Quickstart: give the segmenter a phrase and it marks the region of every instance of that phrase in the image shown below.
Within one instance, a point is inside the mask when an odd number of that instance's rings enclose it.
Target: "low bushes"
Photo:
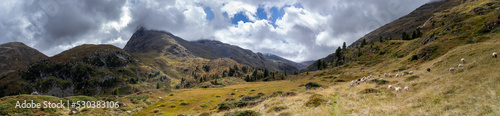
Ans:
[[[224,101],[218,104],[218,109],[219,111],[228,110],[234,108],[240,107],[244,107],[248,104],[247,103],[246,101]]]
[[[363,94],[374,93],[380,93],[380,90],[375,89],[371,88],[366,88],[368,89],[365,89],[359,92],[359,93]]]
[[[268,112],[274,112],[272,111],[277,112],[278,112],[282,111],[286,109],[288,109],[288,107],[284,106],[275,106],[273,107],[266,112],[270,113]]]
[[[405,80],[407,81],[411,81],[415,79],[420,78],[419,76],[413,76],[409,77]]]
[[[323,96],[319,94],[315,94],[311,96],[310,96],[308,101],[306,102],[306,106],[309,107],[317,107],[323,104],[325,101],[322,97],[323,97]]]
[[[260,114],[261,113],[251,110],[246,110],[242,111],[236,111],[232,113],[232,116],[259,116]]]
[[[308,82],[305,86],[305,90],[307,90],[315,88],[322,87],[322,85],[316,82]]]
[[[370,83],[374,83],[378,85],[383,85],[389,83],[389,81],[385,80],[374,79],[370,81]]]

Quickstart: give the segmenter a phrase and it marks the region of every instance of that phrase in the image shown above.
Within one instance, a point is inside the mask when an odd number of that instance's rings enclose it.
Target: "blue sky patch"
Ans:
[[[215,17],[214,16],[213,11],[209,8],[211,7],[206,7],[205,6],[204,11],[206,15],[206,19],[211,20]]]
[[[273,27],[277,27],[276,23],[275,25],[276,20],[281,19],[284,15],[285,13],[284,8],[289,7],[303,8],[303,6],[301,4],[298,3],[291,5],[286,5],[282,7],[275,7],[277,6],[272,7],[269,9],[267,11],[270,11],[271,14],[267,15],[266,10],[264,7],[265,6],[259,5],[259,6],[256,13],[258,20],[269,20],[269,21]],[[239,21],[247,22],[251,22],[245,14],[244,12],[240,12],[236,14],[231,19],[231,23],[235,25],[237,25]],[[226,12],[223,12],[223,16],[228,17]],[[206,8],[205,7],[205,12],[207,12]],[[207,16],[208,18],[208,13]],[[269,19],[268,17],[269,15]]]
[[[294,7],[298,8],[302,8],[303,10],[303,6],[299,3],[297,3],[293,5]]]
[[[244,12],[239,12],[232,17],[234,18],[231,18],[231,23],[237,25],[239,21],[243,21],[244,23],[247,22],[252,22],[250,21],[249,20],[247,16],[246,16]]]
[[[267,13],[266,13],[264,8],[261,6],[259,6],[258,10],[257,8],[257,13],[256,13],[259,20],[266,19],[267,19]]]
[[[272,13],[271,17],[270,21],[271,19],[271,24],[275,27],[277,27],[275,23],[276,21],[276,20],[280,19],[284,16],[285,12],[283,8],[288,6],[285,6],[281,8],[275,7],[273,7],[270,9]]]
[[[133,5],[137,4],[141,1],[137,0],[132,0],[129,2]]]

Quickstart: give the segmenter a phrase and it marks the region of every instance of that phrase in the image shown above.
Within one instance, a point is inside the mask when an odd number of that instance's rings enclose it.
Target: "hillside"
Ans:
[[[176,55],[182,57],[191,57],[195,56],[207,59],[230,58],[239,63],[251,66],[255,68],[266,69],[273,71],[284,71],[291,72],[298,71],[298,69],[294,64],[290,64],[290,62],[279,62],[276,60],[271,59],[260,53],[253,53],[252,51],[240,48],[240,47],[227,44],[218,41],[210,40],[201,40],[190,42],[185,40],[170,33],[161,31],[149,30],[142,28],[135,32],[127,44],[123,49],[132,53],[141,54],[150,53],[154,52],[156,54],[161,53],[160,57],[161,56]]]
[[[0,62],[1,60],[0,64],[0,75],[6,75],[6,73],[12,72],[21,69],[26,68],[30,64],[43,59],[47,58],[47,56],[37,50],[30,47],[22,43],[18,42],[11,42],[9,43],[5,43],[0,45]]]
[[[498,94],[500,78],[499,72],[500,59],[492,57],[492,52],[500,52],[500,38],[498,22],[500,18],[500,3],[493,0],[481,0],[479,1],[466,1],[451,7],[433,13],[427,21],[442,25],[418,25],[422,30],[422,36],[408,40],[388,40],[369,42],[358,46],[354,45],[336,54],[331,54],[326,58],[318,61],[322,65],[313,65],[309,67],[320,67],[318,71],[312,71],[290,76],[290,80],[267,82],[243,83],[222,88],[180,90],[166,100],[155,104],[151,107],[137,113],[137,115],[176,115],[180,114],[195,115],[257,114],[262,115],[499,115],[500,102],[491,102],[500,100]],[[310,90],[304,90],[305,85],[310,82],[318,82],[323,87]],[[352,86],[348,83],[370,75],[374,77]],[[242,98],[254,98],[265,100],[259,103],[249,103]],[[388,89],[389,84],[393,87],[410,87],[397,93],[394,88]],[[295,91],[296,95],[281,94]],[[449,68],[456,68],[454,72],[450,72]],[[189,105],[178,105],[186,101]],[[405,28],[405,26],[399,26],[393,28]],[[461,62],[461,58],[465,58],[465,62]],[[464,67],[457,67],[460,63]],[[388,73],[392,76],[383,76]]]
[[[281,57],[273,54],[265,54],[266,57],[276,61],[280,61],[288,64],[292,64],[292,65],[300,70],[305,68],[309,65],[311,65],[307,63],[309,62],[299,63],[297,63]]]
[[[138,63],[144,68],[159,70],[161,74],[166,74],[168,78],[172,79],[172,86],[179,88],[190,88],[204,86],[215,80],[226,77],[234,77],[248,81],[263,81],[280,80],[285,79],[281,71],[285,71],[289,73],[297,72],[297,68],[291,63],[296,64],[283,58],[276,60],[271,59],[260,53],[254,53],[249,50],[243,49],[239,47],[212,40],[201,40],[190,42],[176,36],[170,33],[162,31],[149,30],[141,28],[134,33],[124,49],[137,55],[141,61]],[[219,83],[222,86],[232,83]]]
[[[388,42],[392,40],[403,40],[401,39],[409,40],[417,38],[422,36],[427,31],[432,28],[441,27],[452,28],[447,26],[452,26],[456,25],[457,21],[461,20],[465,15],[456,13],[454,14],[449,13],[451,8],[465,3],[469,3],[472,1],[452,0],[442,0],[428,3],[416,9],[410,13],[394,21],[384,25],[367,34],[350,45],[348,47],[350,51],[343,50],[342,53],[347,52],[351,52],[352,55],[349,57],[341,57],[339,58],[333,53],[323,58],[316,61],[305,69],[301,70],[302,72],[309,71],[313,71],[318,70],[318,64],[323,66],[319,67],[334,67],[342,64],[348,62],[355,60],[359,53],[352,53],[360,50],[358,50],[362,46],[364,46],[369,43],[382,42]],[[432,41],[431,39],[435,38],[434,35],[428,33],[426,41]],[[442,17],[447,17],[452,20],[438,22],[437,19],[440,19]],[[381,49],[375,48],[378,50],[370,50],[369,52],[377,53]],[[438,17],[437,14],[448,13],[448,15],[442,15]],[[403,32],[409,38],[402,38]],[[365,41],[364,45],[360,45]],[[330,63],[330,65],[324,64],[326,63]],[[318,63],[319,60],[322,63]],[[331,62],[336,62],[332,64]],[[428,36],[432,35],[432,37]],[[412,47],[414,48],[418,46]]]
[[[151,77],[146,78],[145,75],[148,70],[140,69],[137,63],[138,59],[131,54],[121,49],[111,45],[90,45],[82,45],[63,52],[47,59],[35,62],[25,69],[20,70],[16,73],[13,73],[2,79],[2,88],[1,95],[9,95],[23,93],[30,93],[35,91],[41,94],[63,97],[78,95],[86,95],[90,96],[97,95],[107,95],[111,94],[113,90],[122,88],[127,90],[123,90],[122,93],[130,93],[134,92],[129,84],[133,84],[143,82],[147,82]],[[155,81],[166,83],[168,89],[171,82],[165,77],[162,77],[161,81]],[[147,88],[138,85],[137,90]]]
[[[89,108],[77,110],[77,115],[165,115],[169,116],[182,115],[216,116],[231,115],[253,115],[260,116],[277,115],[281,116],[378,115],[500,115],[500,72],[500,58],[492,56],[500,50],[500,2],[493,0],[474,0],[456,1],[452,0],[442,2],[436,2],[425,5],[416,10],[422,13],[432,12],[425,22],[416,24],[420,32],[416,36],[404,39],[386,39],[374,41],[367,41],[351,45],[346,49],[340,49],[324,58],[316,61],[301,73],[289,74],[255,68],[230,58],[223,57],[207,48],[194,46],[214,45],[227,46],[220,42],[203,40],[201,44],[173,39],[168,33],[159,31],[147,31],[135,33],[133,37],[159,40],[144,40],[152,43],[144,43],[140,40],[130,40],[136,42],[123,50],[110,45],[82,45],[45,60],[39,61],[22,71],[0,79],[1,84],[12,83],[0,89],[8,91],[10,96],[0,98],[0,115],[67,115],[70,109],[14,109],[12,103],[19,100],[33,99],[37,101],[46,100],[50,101],[65,100],[103,100],[120,101],[124,103],[120,108]],[[72,77],[56,67],[63,67],[84,75],[90,79],[102,79],[112,76],[120,77],[117,83],[126,85],[114,85],[104,93],[114,89],[119,90],[120,94],[103,94],[96,96],[74,96],[62,98],[44,95],[27,95],[16,91],[25,89],[30,86],[43,87],[48,85],[65,86],[68,80],[63,77]],[[196,49],[209,53],[218,58],[203,58],[189,49]],[[423,10],[424,7],[437,6],[448,3],[447,7],[440,10]],[[414,26],[395,25],[390,28],[411,29]],[[25,74],[34,74],[35,80],[24,78]],[[97,91],[93,86],[77,91]],[[27,81],[12,81],[21,76]],[[45,81],[35,82],[52,74]],[[410,20],[420,17],[406,17]],[[179,89],[167,89],[172,86]],[[154,88],[157,83],[161,88]],[[91,82],[99,84],[100,80]],[[403,89],[397,92],[396,87]],[[113,60],[106,60],[109,56]],[[48,68],[35,68],[44,66]],[[51,62],[41,65],[36,64]]]
[[[374,42],[379,41],[380,38],[385,39],[394,40],[398,40],[402,39],[403,32],[409,34],[411,34],[419,28],[423,28],[421,26],[429,20],[432,20],[432,16],[436,13],[438,13],[456,6],[465,3],[465,0],[441,0],[425,4],[425,5],[421,6],[410,13],[396,20],[382,26],[367,34],[353,43],[348,47],[353,47],[353,45],[359,45],[364,38],[368,42]]]

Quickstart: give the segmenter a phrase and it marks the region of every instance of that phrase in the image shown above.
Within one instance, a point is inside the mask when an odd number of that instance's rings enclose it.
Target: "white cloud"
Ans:
[[[140,0],[133,3],[129,1],[49,1],[44,2],[36,1],[5,1],[0,4],[0,38],[0,43],[19,41],[35,48],[50,56],[82,44],[112,44],[120,47],[124,46],[137,27],[142,26],[152,29],[168,31],[187,40],[212,39],[249,49],[255,52],[272,53],[296,61],[314,60],[325,56],[331,53],[344,42],[351,43],[370,31],[410,12],[419,6],[429,1],[427,0],[419,1],[379,0],[360,1],[348,0],[293,0],[287,1],[275,0],[271,1],[265,0],[219,0],[215,1],[203,0],[169,0],[165,1],[149,0]],[[256,12],[259,7],[264,8],[268,18],[272,16],[271,8],[275,7],[279,9],[283,8],[286,14],[274,23],[277,27],[273,27],[271,20],[261,20],[257,18]],[[240,22],[236,25],[231,24],[231,19],[235,14],[243,12],[251,22]],[[212,10],[214,17],[207,21],[204,7],[208,7]],[[296,8],[294,4],[300,4],[304,8]],[[223,16],[224,11],[229,17]]]
[[[240,12],[244,12],[247,16],[253,16],[257,10],[257,6],[255,6],[239,1],[231,1],[229,2],[225,2],[225,6],[224,4],[220,9],[224,12],[228,12],[227,13],[229,17],[229,18],[233,18],[234,15]],[[251,18],[255,20],[255,17]]]

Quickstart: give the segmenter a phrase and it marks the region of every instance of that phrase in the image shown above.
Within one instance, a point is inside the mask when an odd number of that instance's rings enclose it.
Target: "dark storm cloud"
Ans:
[[[86,0],[82,1],[77,0],[71,1],[60,0],[56,1],[52,0],[46,0],[42,1],[23,1],[23,3],[18,3],[14,12],[17,17],[13,17],[11,21],[2,22],[3,28],[8,32],[20,34],[25,37],[19,38],[9,36],[3,38],[11,38],[7,41],[17,41],[26,42],[43,51],[54,48],[59,45],[70,44],[83,39],[88,39],[86,38],[81,38],[88,34],[97,34],[103,23],[113,20],[119,19],[125,1]],[[29,41],[25,40],[27,39],[32,39]]]

